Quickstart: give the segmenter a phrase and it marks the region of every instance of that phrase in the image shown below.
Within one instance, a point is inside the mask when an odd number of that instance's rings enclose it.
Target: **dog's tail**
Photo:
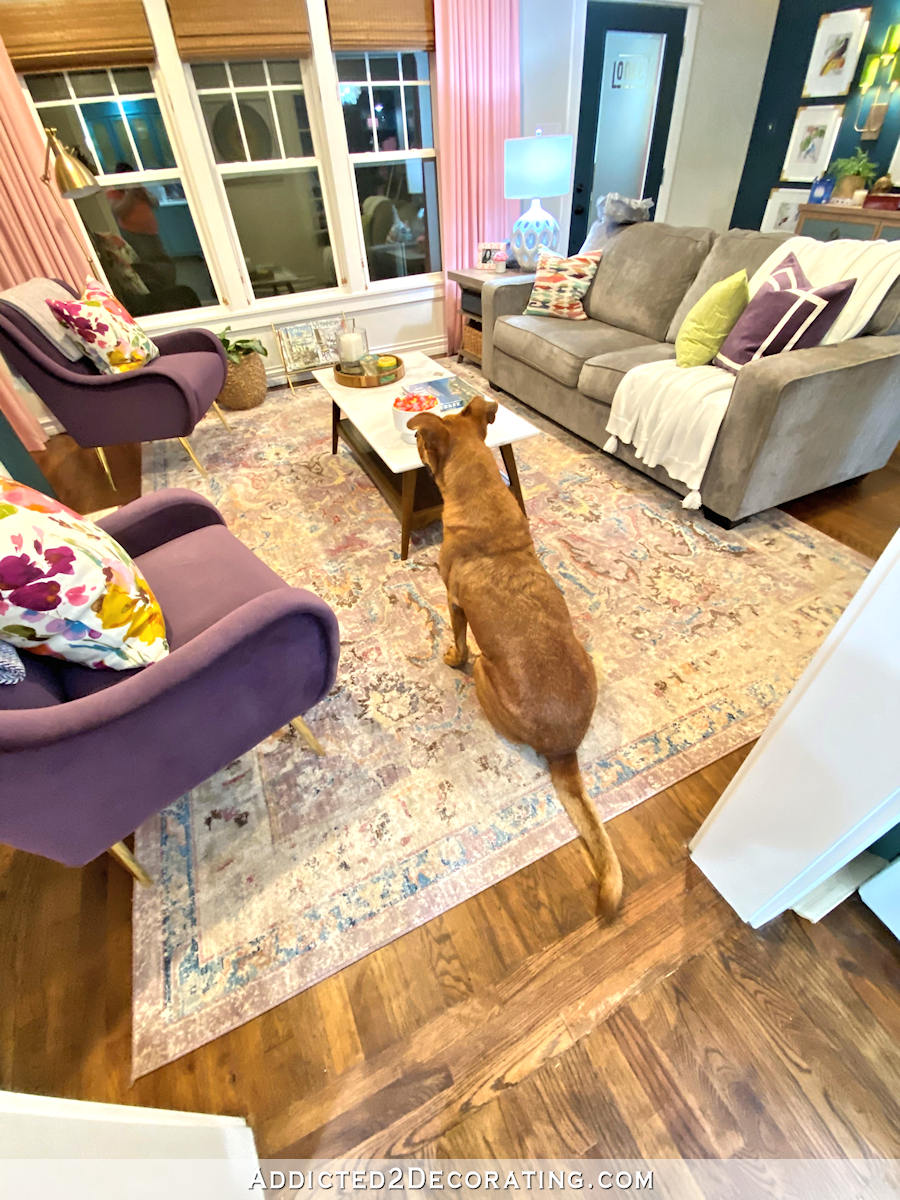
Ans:
[[[560,758],[548,761],[551,777],[558,796],[587,847],[594,861],[599,881],[598,912],[610,920],[614,916],[620,905],[623,885],[620,865],[615,850],[591,800],[586,793],[576,754],[574,752]]]

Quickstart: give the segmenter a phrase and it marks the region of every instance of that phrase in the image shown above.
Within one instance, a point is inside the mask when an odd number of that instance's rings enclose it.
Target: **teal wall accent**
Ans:
[[[0,462],[15,481],[32,487],[46,495],[55,497],[55,493],[46,478],[36,465],[4,415],[0,412]]]
[[[861,143],[852,126],[859,121],[861,98],[856,85],[867,53],[880,48],[889,25],[900,22],[900,0],[873,0],[871,23],[857,69],[857,78],[847,97],[802,99],[803,82],[821,14],[867,5],[843,4],[821,0],[781,0],[755,120],[730,227],[755,229],[759,227],[771,189],[780,186],[807,186],[803,184],[780,183],[780,173],[790,138],[797,109],[803,105],[841,103],[846,104],[843,122],[832,157],[847,157],[859,143],[866,149],[871,159],[879,164],[882,173],[887,170],[900,136],[900,88],[891,97],[889,112],[877,141]],[[871,99],[871,92],[863,102],[866,113]]]

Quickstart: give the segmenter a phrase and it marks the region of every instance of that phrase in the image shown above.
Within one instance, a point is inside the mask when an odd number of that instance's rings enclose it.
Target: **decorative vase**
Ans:
[[[559,240],[559,225],[555,218],[541,206],[538,199],[533,199],[529,209],[515,221],[510,241],[512,252],[518,265],[527,270],[535,270],[541,249],[556,250]]]
[[[836,183],[831,195],[831,199],[851,199],[856,191],[865,187],[865,182],[863,177],[859,175],[845,175]]]
[[[255,351],[241,357],[239,362],[228,361],[226,381],[217,399],[222,407],[231,410],[247,410],[258,406],[264,401],[266,390],[266,372],[262,357]]]

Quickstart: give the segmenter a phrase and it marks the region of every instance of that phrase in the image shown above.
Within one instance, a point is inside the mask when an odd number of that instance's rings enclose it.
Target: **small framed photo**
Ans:
[[[481,270],[490,271],[495,270],[495,265],[493,259],[494,254],[505,250],[506,242],[486,242],[478,244],[478,249],[476,267]]]
[[[800,206],[809,200],[809,189],[777,188],[771,190],[769,198],[760,226],[760,231],[773,232],[795,232]]]
[[[844,105],[803,106],[798,110],[780,177],[786,181],[811,182],[827,170],[843,116]]]
[[[820,19],[807,70],[802,94],[804,98],[844,96],[849,93],[870,22],[872,8],[858,8],[823,14]]]

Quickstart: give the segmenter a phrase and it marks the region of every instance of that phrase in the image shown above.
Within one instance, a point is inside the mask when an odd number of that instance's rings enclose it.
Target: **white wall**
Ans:
[[[674,224],[708,225],[721,230],[727,229],[746,154],[778,7],[778,0],[704,0],[684,6],[696,10],[696,40],[692,52],[688,38],[682,65],[687,87],[681,79],[675,109],[683,102],[683,120],[680,130],[674,127],[658,217]],[[577,133],[587,0],[520,0],[523,134],[533,133],[535,125],[561,125],[561,132]],[[546,204],[567,225],[571,196]]]

